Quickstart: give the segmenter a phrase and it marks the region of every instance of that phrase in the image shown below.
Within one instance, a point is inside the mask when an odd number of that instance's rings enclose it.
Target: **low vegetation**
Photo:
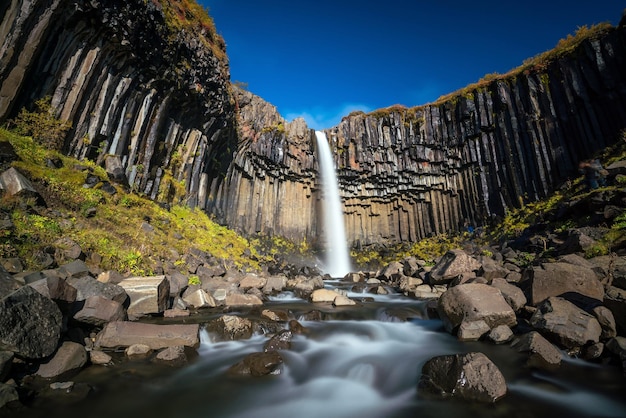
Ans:
[[[254,270],[259,268],[259,261],[263,260],[248,241],[231,230],[212,221],[204,212],[181,205],[176,205],[168,209],[148,199],[117,187],[117,193],[112,195],[101,189],[108,177],[102,168],[87,160],[79,161],[63,155],[57,151],[45,148],[32,138],[2,129],[0,133],[0,141],[9,141],[21,159],[11,164],[29,178],[48,204],[48,208],[43,208],[33,199],[12,198],[5,195],[0,200],[0,215],[12,222],[13,228],[0,230],[0,257],[18,257],[26,264],[26,269],[39,269],[41,255],[50,251],[50,245],[65,236],[79,244],[84,253],[94,260],[98,260],[101,267],[135,275],[152,274],[157,266],[165,261],[183,264],[183,256],[191,246],[210,253],[225,264],[239,268]],[[103,181],[91,188],[83,187],[87,175],[96,176]],[[49,161],[56,161],[58,169]]]

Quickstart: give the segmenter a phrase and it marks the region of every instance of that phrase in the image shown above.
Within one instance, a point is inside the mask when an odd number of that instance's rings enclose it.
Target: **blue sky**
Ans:
[[[359,0],[200,0],[214,20],[217,30],[225,39],[232,80],[246,83],[248,89],[274,105],[287,120],[302,115],[312,129],[324,129],[337,125],[342,117],[354,110],[369,111],[397,104],[413,106],[426,104],[476,81],[490,72],[504,73],[522,64],[524,60],[553,48],[561,38],[574,33],[578,27],[607,22],[617,25],[626,4],[617,0],[527,0],[523,1],[489,0],[443,0],[439,1],[399,0],[371,1]]]

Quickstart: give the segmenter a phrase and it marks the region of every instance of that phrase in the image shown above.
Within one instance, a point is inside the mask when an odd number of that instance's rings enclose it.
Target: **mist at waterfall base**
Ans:
[[[335,278],[345,276],[351,269],[343,216],[343,211],[340,198],[337,178],[332,154],[325,133],[321,131],[315,131],[318,151],[320,175],[322,186],[322,208],[323,228],[326,246],[325,251],[324,272]]]

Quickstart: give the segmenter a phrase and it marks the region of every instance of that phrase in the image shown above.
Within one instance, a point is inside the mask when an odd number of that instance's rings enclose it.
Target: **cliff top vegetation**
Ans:
[[[206,9],[205,9],[194,0],[150,0],[156,5],[161,7],[167,24],[172,34],[176,34],[183,30],[188,31],[194,34],[204,43],[211,48],[216,57],[222,60],[226,58],[226,49],[225,42],[222,36],[218,34],[213,20]]]

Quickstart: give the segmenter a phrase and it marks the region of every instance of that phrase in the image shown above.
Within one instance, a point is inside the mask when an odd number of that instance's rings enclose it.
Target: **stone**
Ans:
[[[616,325],[617,329],[621,335],[626,335],[626,290],[621,289],[613,286],[607,288],[604,301],[604,305],[612,312]]]
[[[23,198],[34,198],[37,205],[46,205],[43,199],[33,186],[29,179],[13,167],[11,167],[0,174],[0,190],[9,196],[17,196]]]
[[[293,333],[289,330],[283,330],[278,333],[270,338],[264,346],[264,352],[274,351],[281,350],[287,350],[291,348],[291,341],[293,337]]]
[[[278,293],[283,291],[287,285],[288,278],[284,275],[272,275],[267,278],[267,282],[263,288],[263,294],[273,294]]]
[[[11,274],[7,272],[5,268],[0,265],[0,298],[3,298],[8,295],[19,289],[24,284],[14,278]]]
[[[166,364],[172,366],[178,367],[186,364],[188,360],[186,355],[184,346],[172,346],[174,347],[169,347],[158,352],[156,356],[154,357],[153,362],[157,363]]]
[[[199,288],[194,290],[189,292],[190,293],[185,292],[182,297],[183,300],[187,305],[197,309],[202,308],[216,307],[217,305],[215,299],[208,293],[203,289]]]
[[[473,272],[479,269],[481,265],[476,259],[470,256],[462,250],[449,250],[432,268],[429,274],[430,284],[444,284],[448,283],[461,274]]]
[[[324,289],[324,284],[323,280],[321,276],[308,277],[300,275],[287,281],[287,289],[292,289],[297,297],[304,299],[308,299],[312,292],[317,289]]]
[[[529,353],[529,357],[526,363],[527,367],[536,368],[547,370],[554,370],[560,366],[562,358],[561,352],[537,331],[532,331],[522,335],[513,342],[511,346],[519,352],[525,352]]]
[[[344,295],[339,295],[337,296],[336,296],[332,303],[334,307],[349,306],[355,305],[357,304],[355,301]]]
[[[602,328],[602,332],[600,336],[600,340],[606,340],[614,337],[617,335],[615,318],[610,310],[604,306],[597,306],[592,309],[591,313],[595,316]]]
[[[273,374],[273,375],[280,374],[280,367],[283,362],[282,356],[276,351],[268,351],[270,352],[256,353],[252,353],[248,355],[240,362],[232,366],[228,369],[228,373],[233,375],[258,377]]]
[[[427,361],[422,368],[418,388],[418,395],[428,398],[456,398],[468,401],[473,401],[489,403],[494,403],[506,395],[507,391],[506,381],[497,366],[483,353],[468,353],[462,354],[437,356]]]
[[[14,353],[10,351],[0,351],[0,382],[5,382],[11,370],[14,357]]]
[[[51,359],[45,363],[41,364],[35,373],[37,375],[44,378],[53,378],[62,375],[67,372],[82,368],[87,362],[87,353],[84,347],[77,343],[69,341],[65,341],[59,348]]]
[[[487,280],[491,280],[497,278],[505,278],[509,272],[504,266],[492,259],[487,257],[481,257],[479,263],[480,261],[480,266],[478,270],[477,275],[486,279]]]
[[[15,403],[19,403],[19,395],[15,386],[4,383],[0,383],[0,409],[2,409],[6,406]]]
[[[0,350],[13,351],[16,355],[29,359],[40,359],[50,356],[56,349],[60,338],[62,326],[62,314],[58,306],[50,299],[45,297],[29,286],[24,286],[0,300]]]
[[[66,282],[77,290],[76,301],[79,302],[83,301],[92,296],[101,296],[115,301],[123,305],[127,302],[128,296],[125,290],[121,286],[111,283],[102,283],[92,277],[86,276],[80,277],[69,277]]]
[[[561,262],[554,263],[544,263],[539,266],[532,267],[524,271],[523,277],[522,281],[529,287],[529,303],[535,307],[551,296],[557,296],[565,298],[571,301],[590,303],[589,299],[598,302],[602,301],[604,297],[604,289],[593,270],[582,266]]]
[[[261,316],[268,319],[272,321],[279,322],[288,321],[289,317],[288,313],[284,311],[276,310],[265,309],[261,311]]]
[[[69,305],[75,302],[77,297],[77,290],[64,279],[53,276],[48,276],[44,278],[28,284],[44,296],[53,300],[59,304]]]
[[[225,301],[226,306],[234,307],[245,306],[259,306],[263,305],[263,301],[259,297],[255,295],[231,293],[226,296]]]
[[[519,312],[527,303],[527,299],[522,290],[517,286],[509,283],[506,279],[500,278],[493,278],[489,284],[494,287],[500,290],[505,300],[511,307],[515,312]]]
[[[514,336],[513,332],[509,326],[503,325],[499,325],[492,329],[489,333],[487,337],[489,340],[496,344],[502,344],[510,341]]]
[[[154,350],[179,345],[196,348],[199,346],[199,324],[174,324],[162,325],[143,323],[124,321],[117,321],[106,324],[101,332],[97,334],[95,346],[102,348],[111,348],[126,347],[136,344],[143,344],[147,345]]]
[[[401,278],[404,274],[404,266],[401,262],[393,261],[384,267],[378,275],[377,278],[383,281],[388,282],[392,282]]]
[[[550,297],[540,304],[537,311],[530,317],[530,322],[533,327],[538,330],[564,348],[572,348],[581,347],[589,343],[595,343],[599,341],[602,329],[596,318],[565,299],[556,297]]]
[[[312,302],[317,303],[332,303],[336,297],[341,295],[339,293],[333,290],[327,289],[317,289],[312,292],[310,297]]]
[[[84,304],[80,310],[74,314],[73,319],[79,322],[90,325],[100,327],[109,322],[118,321],[122,321],[126,319],[126,312],[124,308],[119,302],[100,296],[91,296],[84,301]]]
[[[165,318],[173,318],[186,317],[190,316],[190,314],[189,310],[177,308],[171,308],[173,309],[168,309],[163,312],[164,319]]]
[[[488,285],[482,284],[463,284],[449,289],[439,298],[438,305],[438,311],[441,318],[447,331],[453,333],[462,322],[469,322],[483,320],[486,322],[490,329],[500,325],[514,326],[517,322],[515,313],[506,301],[498,289]]]
[[[89,274],[90,270],[86,263],[82,260],[74,260],[63,265],[58,268],[59,273],[63,275],[66,278],[76,278],[85,276]]]
[[[136,343],[131,345],[126,348],[124,352],[127,357],[132,360],[139,360],[147,358],[152,354],[153,349],[149,345],[140,343]]]
[[[490,327],[484,320],[480,319],[475,321],[463,321],[460,325],[457,333],[457,337],[459,341],[477,341],[486,334],[490,332]]]
[[[240,317],[235,315],[223,315],[215,321],[216,326],[222,338],[228,340],[249,339],[252,335],[253,330],[252,323],[249,319]]]
[[[256,275],[256,274],[249,273],[244,276],[240,282],[239,287],[245,290],[245,289],[254,288],[261,289],[265,287],[267,283],[267,278]]]
[[[99,274],[98,273],[97,279],[99,282],[117,284],[123,280],[124,280],[124,276],[122,276],[119,272],[111,270],[107,271],[105,271]]]
[[[104,352],[100,350],[90,350],[89,353],[90,362],[95,365],[109,365],[113,364],[113,360],[111,356]]]
[[[163,274],[158,276],[140,277],[128,277],[117,284],[124,289],[130,300],[130,303],[127,309],[128,318],[139,318],[143,316],[162,313],[167,308],[170,294],[169,282]]]

